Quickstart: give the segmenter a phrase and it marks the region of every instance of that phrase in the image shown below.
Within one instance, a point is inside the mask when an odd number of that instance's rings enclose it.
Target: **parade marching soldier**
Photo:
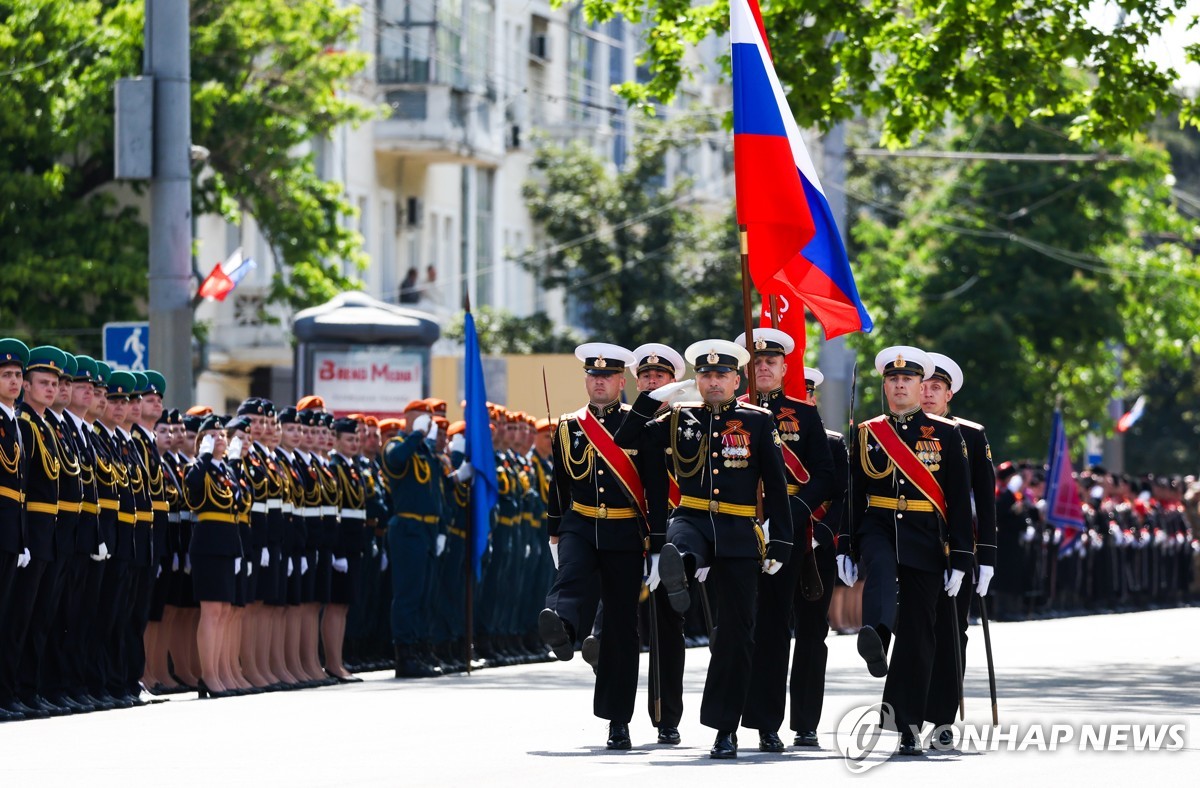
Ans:
[[[814,511],[814,553],[823,589],[822,598],[812,601],[805,599],[801,588],[797,584],[793,607],[794,643],[790,684],[790,727],[795,733],[794,746],[819,747],[817,729],[822,713],[828,650],[826,639],[829,629],[828,613],[836,581],[835,541],[844,517],[848,458],[845,436],[838,432],[826,429],[825,434],[833,465],[832,488],[829,504]],[[809,405],[815,405],[815,390],[823,381],[823,374],[817,368],[805,367],[804,375]]]
[[[802,549],[810,549],[801,541],[808,537],[808,524],[821,516],[828,505],[833,482],[833,466],[823,424],[815,407],[786,395],[783,390],[783,379],[787,369],[785,357],[794,349],[794,340],[784,332],[770,328],[753,329],[755,404],[771,412],[782,444],[792,518]],[[778,735],[785,713],[792,615],[799,574],[799,561],[792,561],[776,574],[759,576],[752,669],[742,724],[759,730],[759,750],[765,752],[782,752],[786,747]],[[747,347],[747,337],[743,333],[735,341],[740,347]]]
[[[657,564],[661,549],[666,540],[666,522],[670,512],[679,502],[678,484],[666,471],[661,451],[638,456],[638,465],[646,495],[650,537],[651,576],[655,581],[646,605],[657,605],[650,622],[657,625],[655,641],[658,649],[658,673],[651,669],[649,677],[648,710],[652,722],[658,729],[658,741],[662,744],[680,743],[679,725],[683,711],[682,685],[686,650],[683,633],[684,615],[672,608],[658,579]],[[646,343],[634,349],[636,387],[641,394],[676,382],[685,369],[683,358],[675,349],[661,343]],[[582,656],[595,668],[603,623],[603,608],[597,611],[592,633],[583,643]],[[661,403],[659,413],[669,408],[668,403]],[[656,699],[662,716],[656,719]],[[648,463],[655,463],[653,468],[646,468]]]
[[[388,541],[389,563],[392,569],[392,595],[391,616],[396,678],[441,676],[441,669],[426,662],[429,632],[427,586],[427,574],[431,569],[442,506],[440,463],[427,442],[427,436],[436,435],[429,404],[422,400],[414,400],[405,407],[405,417],[410,432],[387,441],[382,453],[382,470],[390,485],[394,512],[388,523]]]
[[[900,755],[922,755],[914,733],[922,724],[935,651],[934,625],[939,594],[957,595],[965,574],[974,564],[966,447],[954,422],[921,412],[920,385],[934,373],[934,364],[924,352],[904,345],[881,350],[874,363],[882,377],[887,413],[860,424],[851,444],[848,533],[838,540],[838,574],[848,586],[854,586],[861,565],[864,583],[862,618],[857,647],[872,676],[887,676],[883,696],[885,707],[884,725],[901,733]],[[894,635],[896,641],[889,668],[886,650]]]
[[[760,573],[776,574],[792,555],[792,522],[781,442],[770,410],[737,401],[735,394],[741,379],[737,371],[751,360],[746,348],[725,340],[707,340],[690,345],[684,355],[693,362],[703,403],[675,404],[665,415],[654,416],[681,383],[641,394],[616,437],[618,445],[641,452],[662,452],[680,487],[680,504],[671,517],[657,570],[672,606],[682,614],[689,607],[688,577],[705,577],[711,568],[717,587],[717,616],[721,629],[713,649],[701,707],[701,723],[718,731],[710,756],[716,759],[737,758],[736,732],[746,703],[754,645],[754,614]],[[770,524],[770,542],[757,518],[761,482],[763,510]]]
[[[634,460],[612,439],[629,412],[619,399],[626,369],[635,362],[631,351],[609,343],[587,343],[576,347],[575,356],[583,363],[589,404],[574,413],[563,415],[553,439],[554,473],[548,505],[548,537],[558,572],[538,621],[539,635],[560,661],[572,659],[574,642],[583,623],[583,607],[598,578],[605,619],[596,674],[593,707],[595,716],[609,721],[608,749],[630,749],[629,726],[636,698],[640,644],[637,621],[639,591],[643,577],[646,536],[644,491]]]
[[[927,353],[935,368],[931,377],[923,382],[921,404],[925,413],[948,419],[956,424],[966,447],[975,522],[975,590],[981,596],[986,596],[994,571],[997,552],[995,474],[990,451],[983,425],[949,414],[949,403],[963,385],[963,374],[957,363],[943,354]],[[958,683],[954,680],[955,670],[964,671],[971,595],[969,588],[956,602],[943,592],[938,597],[935,627],[936,650],[924,717],[937,728],[943,728],[939,734],[939,744],[948,748],[953,742],[953,732],[948,726],[953,722],[958,703]],[[955,661],[953,625],[959,628],[960,657]]]

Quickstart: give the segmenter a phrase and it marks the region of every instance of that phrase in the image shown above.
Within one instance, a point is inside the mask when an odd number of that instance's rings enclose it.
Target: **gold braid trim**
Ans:
[[[706,431],[702,430],[698,450],[696,454],[690,458],[682,456],[678,448],[677,440],[679,415],[682,410],[678,407],[673,407],[671,414],[670,422],[671,438],[671,455],[675,471],[676,479],[689,478],[696,475],[704,466],[704,456],[708,449],[708,436]],[[692,466],[685,470],[686,465]]]
[[[863,426],[859,426],[859,451],[860,461],[865,474],[871,479],[876,480],[889,476],[893,471],[895,466],[890,456],[883,452],[887,458],[887,463],[883,470],[878,470],[871,461],[867,448],[868,444],[867,436],[868,430]]]

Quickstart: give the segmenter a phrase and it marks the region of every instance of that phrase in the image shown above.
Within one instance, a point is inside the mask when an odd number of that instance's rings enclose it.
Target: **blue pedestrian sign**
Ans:
[[[111,322],[103,324],[103,358],[115,370],[145,371],[148,367],[149,341],[149,322]]]

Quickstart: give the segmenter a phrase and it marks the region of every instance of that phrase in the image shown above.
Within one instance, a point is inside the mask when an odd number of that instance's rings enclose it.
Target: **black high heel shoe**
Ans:
[[[212,699],[231,697],[236,693],[231,690],[213,691],[209,689],[202,678],[198,682],[197,692],[199,699],[213,698]]]

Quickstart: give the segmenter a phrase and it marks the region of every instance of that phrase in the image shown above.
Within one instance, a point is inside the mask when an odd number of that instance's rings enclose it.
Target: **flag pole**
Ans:
[[[748,234],[747,225],[739,224],[738,229],[741,263],[744,328],[746,339],[746,347],[751,357],[746,367],[747,387],[747,393],[753,400],[754,388],[754,369],[755,353],[753,336],[750,268],[749,267]]]
[[[467,503],[466,542],[467,548],[464,552],[464,561],[466,565],[465,618],[465,631],[464,644],[466,671],[469,677],[472,671],[474,634],[473,603],[475,580],[474,556],[475,552],[475,521],[473,508],[474,484],[473,477],[467,488]],[[463,302],[465,314],[470,314],[469,292],[464,288]]]

